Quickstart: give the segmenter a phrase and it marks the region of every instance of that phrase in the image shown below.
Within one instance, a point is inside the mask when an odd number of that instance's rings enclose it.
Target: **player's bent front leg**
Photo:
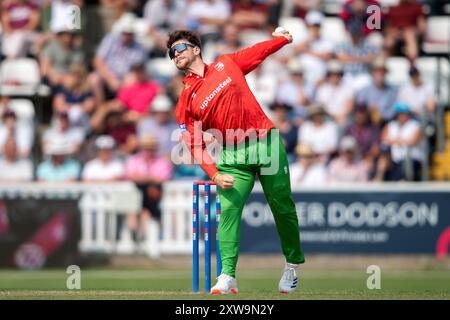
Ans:
[[[211,289],[211,294],[225,294],[238,292],[236,277],[236,268],[239,254],[240,240],[240,226],[243,208],[246,201],[253,187],[254,183],[255,173],[244,168],[222,165],[218,167],[220,172],[232,175],[235,179],[233,188],[224,190],[219,189],[219,193],[221,205],[221,215],[218,232],[219,243],[222,266],[222,273],[218,278],[217,284]]]

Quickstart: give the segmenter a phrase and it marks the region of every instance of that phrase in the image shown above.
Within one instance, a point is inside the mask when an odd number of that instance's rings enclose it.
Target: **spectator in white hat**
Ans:
[[[149,134],[158,137],[159,151],[159,155],[169,158],[174,147],[178,144],[178,140],[173,136],[177,129],[179,128],[174,118],[173,111],[174,103],[170,100],[168,96],[164,94],[160,94],[151,102],[150,111],[147,116],[138,122],[137,129],[138,137],[139,139]]]
[[[308,80],[315,84],[319,81],[323,79],[326,73],[326,62],[332,58],[334,47],[333,43],[325,38],[321,32],[321,26],[324,18],[322,13],[318,11],[311,11],[306,15],[305,20],[308,30],[308,37],[303,41],[294,47],[294,51],[298,56],[304,68],[304,73]]]
[[[331,161],[329,165],[328,180],[330,183],[349,182],[366,182],[368,179],[368,168],[365,162],[360,159],[358,155],[357,144],[355,138],[351,136],[346,136],[341,139],[339,150],[339,156]]]
[[[278,102],[287,104],[293,106],[297,125],[301,124],[307,116],[307,107],[313,99],[315,87],[312,84],[305,80],[304,69],[301,63],[295,59],[289,61],[287,66],[290,73],[290,77],[289,80],[283,83],[278,87],[276,95],[276,101]]]
[[[332,154],[336,151],[338,143],[338,127],[333,119],[330,120],[322,104],[317,103],[308,107],[308,120],[302,124],[298,131],[298,141],[302,144],[307,144],[311,146],[314,152],[320,156],[322,161],[327,161]]]
[[[319,86],[316,95],[316,101],[323,104],[328,114],[332,116],[338,125],[342,127],[347,124],[348,118],[353,106],[353,93],[352,88],[347,85],[343,80],[343,73],[344,73],[342,64],[336,60],[330,60],[327,66],[327,77],[324,83]]]
[[[76,161],[68,157],[71,155],[72,150],[71,146],[64,141],[60,141],[48,145],[44,152],[48,158],[44,162],[40,163],[37,169],[37,178],[39,181],[52,182],[69,182],[78,180],[81,168],[80,164]]]
[[[99,102],[103,101],[106,93],[106,98],[113,98],[115,94],[122,84],[126,74],[131,70],[132,66],[145,62],[147,53],[143,46],[135,40],[135,28],[133,19],[126,19],[117,27],[116,32],[111,32],[104,37],[99,46],[94,60],[95,74],[95,91]]]
[[[322,186],[326,183],[327,177],[327,173],[326,168],[323,162],[322,162],[309,144],[300,144],[296,146],[297,161],[290,166],[290,172],[291,184],[292,188],[305,187],[315,187]]]
[[[82,180],[87,181],[113,181],[122,179],[124,175],[124,165],[122,161],[114,158],[115,141],[110,135],[101,135],[95,141],[95,146],[97,150],[97,157],[86,163],[82,172]]]

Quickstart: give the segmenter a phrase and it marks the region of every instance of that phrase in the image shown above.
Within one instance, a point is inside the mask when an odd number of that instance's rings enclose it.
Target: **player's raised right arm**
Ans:
[[[277,51],[287,44],[291,42],[293,38],[289,35],[277,34],[274,33],[275,38],[270,40],[264,41],[256,44],[252,46],[228,55],[240,68],[244,74],[246,74],[252,71],[260,64],[271,54]]]

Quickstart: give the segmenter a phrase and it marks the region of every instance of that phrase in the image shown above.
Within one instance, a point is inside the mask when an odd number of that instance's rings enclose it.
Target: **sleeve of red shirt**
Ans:
[[[277,51],[289,42],[285,37],[281,36],[270,40],[264,41],[245,49],[236,52],[228,55],[240,68],[244,74],[247,74],[253,70],[267,58],[271,54]]]
[[[194,158],[196,164],[199,164],[200,166],[212,180],[214,176],[218,171],[218,170],[209,154],[207,153],[203,139],[203,133],[200,122],[196,122],[188,113],[186,100],[181,96],[176,109],[177,121],[182,132],[182,138]]]

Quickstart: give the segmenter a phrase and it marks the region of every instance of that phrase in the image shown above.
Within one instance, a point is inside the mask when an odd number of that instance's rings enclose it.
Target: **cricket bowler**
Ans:
[[[169,55],[177,68],[185,73],[184,87],[176,107],[176,116],[184,140],[195,160],[218,186],[222,211],[218,234],[222,265],[222,273],[217,279],[216,285],[210,289],[212,294],[237,293],[236,268],[238,259],[240,242],[240,225],[243,208],[258,176],[266,198],[273,214],[283,253],[286,262],[279,284],[279,293],[291,293],[297,288],[298,280],[296,268],[305,261],[300,242],[298,220],[295,205],[292,199],[288,163],[285,149],[277,130],[264,112],[249,88],[244,76],[259,66],[267,57],[293,41],[289,32],[277,28],[273,34],[273,39],[262,42],[234,53],[222,55],[209,65],[203,61],[201,43],[197,34],[186,30],[180,30],[170,33],[167,45]],[[206,151],[201,132],[210,129],[218,130],[224,138],[223,145],[228,145],[221,150],[220,159],[216,165]],[[277,168],[274,172],[262,174],[263,170],[271,167]],[[272,155],[269,161],[261,155],[266,151]],[[255,134],[257,139],[251,139]]]

